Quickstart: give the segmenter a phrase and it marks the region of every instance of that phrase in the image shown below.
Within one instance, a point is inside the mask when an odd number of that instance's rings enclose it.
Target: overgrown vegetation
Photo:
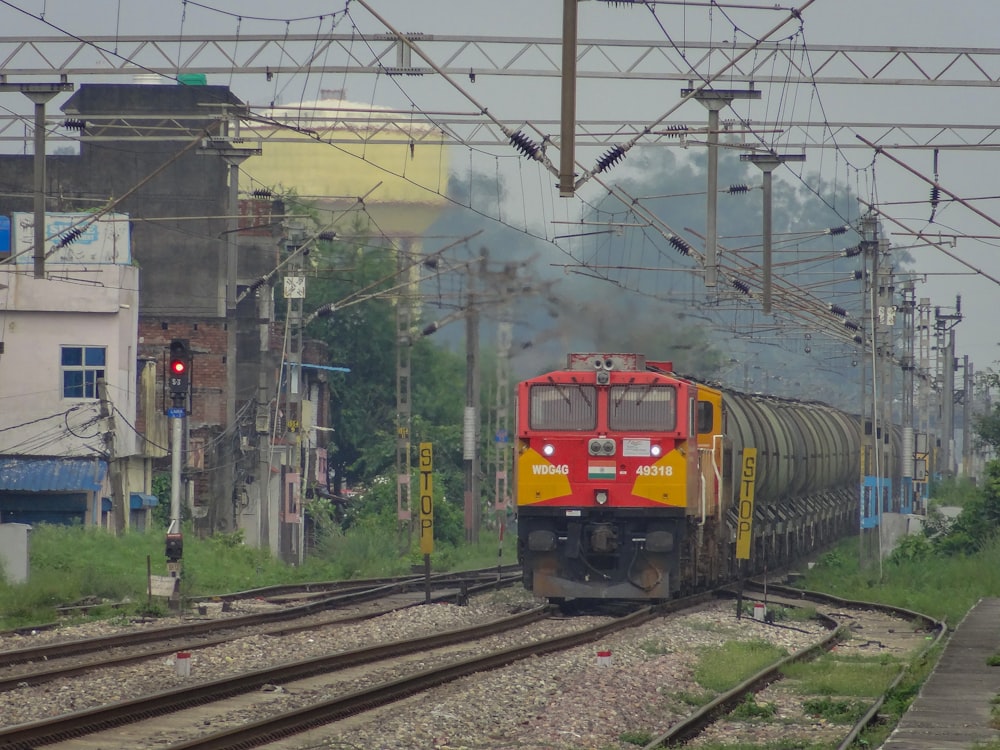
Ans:
[[[128,605],[117,608],[94,606],[88,610],[87,618],[147,616],[165,613],[162,604],[147,598],[147,560],[155,574],[164,574],[164,531],[160,529],[114,537],[99,528],[35,525],[31,537],[31,570],[29,582],[17,586],[0,582],[0,630],[46,623],[56,620],[55,607],[85,600],[93,606],[103,602]],[[374,525],[356,531],[335,533],[324,538],[323,548],[308,556],[301,567],[290,566],[270,556],[267,551],[243,545],[241,533],[222,534],[202,540],[189,533],[185,538],[182,584],[182,596],[203,596],[261,587],[279,583],[330,580],[411,573],[411,565],[416,561],[415,546],[393,529],[387,533]],[[481,544],[454,547],[444,544],[437,545],[432,560],[434,569],[489,567],[498,563],[498,539],[485,536]],[[505,540],[502,563],[514,563],[513,541]]]
[[[758,703],[754,693],[750,692],[745,695],[743,702],[738,705],[730,714],[731,718],[744,721],[752,721],[758,719],[771,719],[776,713],[776,708],[774,704],[766,703]]]
[[[740,642],[731,641],[718,648],[704,649],[699,653],[699,659],[693,675],[698,684],[707,689],[721,692],[731,689],[754,674],[783,656],[787,655],[787,651],[762,640],[752,640]]]
[[[814,660],[791,663],[784,667],[783,672],[787,677],[795,681],[795,689],[804,694],[824,696],[879,696],[901,669],[898,661],[890,657],[854,658],[834,653],[826,653]]]

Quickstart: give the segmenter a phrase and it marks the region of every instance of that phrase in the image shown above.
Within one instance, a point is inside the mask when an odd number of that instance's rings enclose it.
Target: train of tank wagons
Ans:
[[[515,463],[518,551],[526,588],[551,601],[582,599],[662,600],[782,566],[858,531],[862,428],[860,418],[821,403],[743,393],[676,375],[670,362],[648,361],[640,354],[569,354],[566,367],[518,383]],[[885,473],[898,488],[900,468]],[[900,441],[891,429],[886,440]],[[898,444],[889,454],[899,456]]]

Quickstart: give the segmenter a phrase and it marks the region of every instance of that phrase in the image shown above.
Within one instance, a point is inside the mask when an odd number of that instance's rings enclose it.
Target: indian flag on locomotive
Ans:
[[[588,479],[596,481],[603,480],[614,480],[616,476],[616,465],[614,461],[592,461],[588,463]]]

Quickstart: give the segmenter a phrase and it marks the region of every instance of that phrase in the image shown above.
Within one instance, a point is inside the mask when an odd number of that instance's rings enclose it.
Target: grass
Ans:
[[[827,592],[844,598],[887,603],[930,615],[954,627],[981,597],[1000,596],[1000,542],[995,541],[974,555],[927,559],[900,563],[874,562],[863,567],[859,565],[857,539],[851,539],[821,557],[814,568],[806,573],[801,587]]]
[[[827,697],[807,699],[803,704],[803,709],[807,715],[817,718],[821,718],[832,723],[852,725],[862,717],[868,709],[868,705],[862,701],[846,700],[835,700]]]
[[[699,745],[700,750],[829,750],[828,745],[820,743],[812,743],[805,745],[799,740],[781,740],[773,742],[767,742],[762,744],[757,742],[747,743],[742,742],[728,743],[709,742]]]
[[[30,536],[30,572],[28,582],[17,586],[0,581],[0,630],[50,623],[56,619],[55,607],[85,600],[89,602],[132,602],[131,606],[119,611],[95,606],[87,615],[88,620],[132,614],[147,614],[147,560],[154,575],[165,575],[164,531],[134,532],[115,537],[96,527],[35,525]],[[302,566],[289,566],[262,550],[244,545],[240,534],[220,534],[204,540],[185,533],[181,591],[184,596],[205,596],[255,588],[281,583],[318,581],[406,574],[423,558],[393,532],[364,527],[350,534],[328,537]],[[492,567],[498,563],[498,543],[484,532],[481,544],[457,549],[438,544],[431,560],[434,571]],[[501,562],[508,564],[515,561],[514,542],[508,534]]]
[[[804,694],[824,696],[850,696],[875,697],[881,694],[886,686],[896,677],[901,667],[897,661],[878,658],[869,659],[851,658],[842,658],[837,655],[826,653],[814,660],[792,663],[783,667],[783,673],[786,677],[795,681],[797,691]]]
[[[700,651],[698,663],[694,672],[694,677],[697,683],[706,689],[721,692],[731,689],[783,656],[787,655],[787,651],[762,640],[741,641],[729,641],[721,647],[705,648]]]

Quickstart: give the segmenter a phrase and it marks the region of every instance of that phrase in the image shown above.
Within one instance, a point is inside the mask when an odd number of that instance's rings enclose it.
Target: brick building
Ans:
[[[138,269],[138,334],[134,349],[136,453],[168,469],[169,432],[164,389],[165,353],[172,339],[187,339],[193,353],[190,413],[185,420],[183,456],[183,499],[199,535],[242,528],[249,543],[267,547],[291,562],[302,559],[302,495],[309,487],[325,485],[326,475],[316,470],[323,462],[326,432],[312,428],[325,426],[328,414],[323,351],[302,341],[294,378],[283,360],[285,325],[275,323],[273,298],[276,266],[286,257],[281,206],[266,201],[240,200],[236,182],[243,156],[227,137],[230,118],[242,105],[225,86],[82,85],[61,108],[80,133],[80,153],[46,157],[46,211],[112,210],[130,216],[132,262]],[[34,157],[0,155],[0,215],[31,211]],[[289,413],[287,383],[297,383],[295,431],[288,432],[285,416]],[[16,383],[0,381],[0,397]]]

